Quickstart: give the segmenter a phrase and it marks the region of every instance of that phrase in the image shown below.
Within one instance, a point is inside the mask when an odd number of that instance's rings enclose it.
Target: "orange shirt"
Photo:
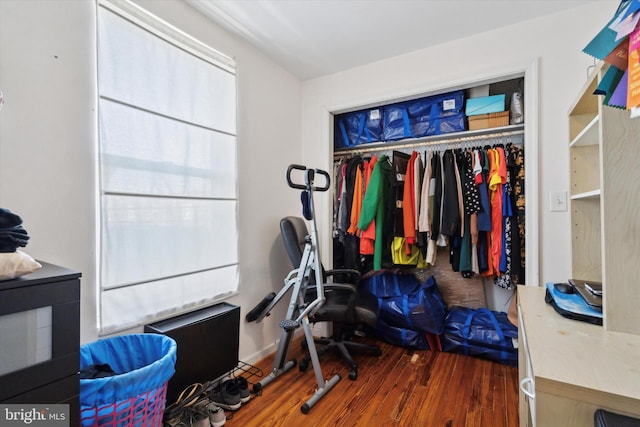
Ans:
[[[362,207],[363,194],[364,190],[363,181],[363,174],[361,165],[358,165],[356,171],[353,194],[353,197],[351,209],[350,226],[347,232],[353,235],[359,235],[360,231],[357,227]]]

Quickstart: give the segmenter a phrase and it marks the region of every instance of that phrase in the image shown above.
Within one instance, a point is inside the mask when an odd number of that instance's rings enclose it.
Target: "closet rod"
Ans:
[[[420,147],[449,144],[460,142],[476,141],[487,140],[506,137],[508,136],[525,134],[522,126],[520,129],[509,131],[487,133],[465,136],[456,136],[452,135],[448,137],[445,135],[440,135],[427,137],[410,142],[404,141],[400,142],[364,144],[352,149],[342,150],[334,152],[334,157],[340,157],[345,155],[374,152],[379,151],[397,150],[407,148]]]

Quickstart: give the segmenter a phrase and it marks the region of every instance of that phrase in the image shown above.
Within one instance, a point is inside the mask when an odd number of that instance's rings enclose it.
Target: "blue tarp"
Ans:
[[[175,368],[177,344],[174,340],[167,336],[158,334],[130,334],[100,340],[80,346],[80,370],[84,369],[92,365],[108,364],[117,375],[101,378],[80,380],[80,401],[81,407],[94,407],[129,399],[149,391],[162,387],[174,374]]]

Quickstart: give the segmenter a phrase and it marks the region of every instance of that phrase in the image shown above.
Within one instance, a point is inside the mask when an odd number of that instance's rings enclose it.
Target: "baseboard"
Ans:
[[[266,347],[248,356],[241,361],[253,365],[272,355],[277,351],[278,341],[274,341]],[[302,328],[300,328],[294,332],[294,340],[303,336],[304,332]]]

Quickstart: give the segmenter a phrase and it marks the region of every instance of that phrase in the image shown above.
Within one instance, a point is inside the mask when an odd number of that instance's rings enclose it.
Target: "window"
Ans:
[[[140,325],[206,305],[236,292],[238,287],[237,215],[236,106],[235,67],[233,61],[199,42],[130,2],[98,1],[98,41],[99,199],[100,229],[99,246],[100,296],[99,319],[102,334]]]

